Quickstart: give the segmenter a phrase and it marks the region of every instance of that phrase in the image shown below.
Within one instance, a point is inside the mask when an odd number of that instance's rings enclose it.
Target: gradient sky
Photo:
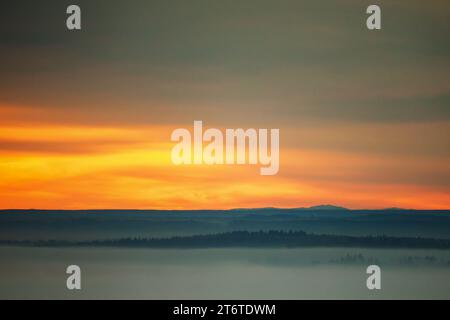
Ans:
[[[409,208],[450,208],[450,1],[376,1],[382,7],[382,31],[368,31],[365,26],[365,10],[372,1],[348,0],[337,1],[263,0],[217,1],[213,0],[169,1],[18,1],[3,5],[0,14],[0,208],[125,208],[192,209],[272,206],[293,207],[329,203],[354,208],[404,207]],[[170,132],[179,127],[191,128],[194,120],[202,120],[206,126],[220,128],[280,128],[281,159],[279,175],[259,176],[259,166],[173,166],[170,160]],[[65,27],[65,8],[75,2],[82,8],[82,31],[70,32]]]

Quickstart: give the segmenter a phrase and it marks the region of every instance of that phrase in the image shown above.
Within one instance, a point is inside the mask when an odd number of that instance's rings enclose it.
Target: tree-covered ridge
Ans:
[[[233,231],[224,233],[201,235],[171,237],[169,238],[126,238],[106,240],[74,241],[47,240],[43,241],[10,241],[6,240],[0,241],[0,245],[30,246],[43,247],[62,247],[66,246],[95,247],[131,247],[154,248],[235,248],[237,247],[266,248],[276,247],[283,248],[314,247],[351,247],[374,248],[416,248],[450,249],[450,239],[440,239],[416,237],[367,236],[351,236],[307,233],[303,231],[261,231],[257,232],[241,231]]]

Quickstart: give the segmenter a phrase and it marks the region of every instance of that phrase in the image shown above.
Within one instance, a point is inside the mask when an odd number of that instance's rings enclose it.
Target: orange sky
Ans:
[[[259,165],[204,165],[176,166],[171,163],[170,152],[174,144],[169,140],[172,130],[182,126],[192,130],[192,123],[168,125],[130,126],[90,126],[84,125],[20,123],[14,122],[2,124],[0,132],[0,208],[36,208],[55,209],[112,208],[195,209],[275,206],[280,207],[296,207],[329,203],[354,208],[383,208],[387,207],[422,208],[450,208],[450,200],[446,177],[449,171],[448,159],[438,154],[420,153],[411,154],[411,150],[418,147],[416,140],[427,131],[449,130],[447,123],[397,127],[400,125],[331,126],[324,128],[281,128],[280,172],[275,176],[260,176]],[[376,149],[381,140],[384,145],[383,151]]]

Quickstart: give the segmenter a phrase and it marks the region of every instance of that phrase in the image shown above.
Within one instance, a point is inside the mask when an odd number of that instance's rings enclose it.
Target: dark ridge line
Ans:
[[[138,248],[185,248],[189,249],[202,248],[291,248],[314,247],[348,247],[371,248],[382,248],[389,249],[399,248],[422,249],[440,249],[445,250],[450,249],[450,239],[442,239],[415,237],[369,236],[351,236],[307,233],[303,231],[260,231],[256,232],[242,231],[235,231],[223,233],[185,236],[178,236],[167,238],[125,238],[105,240],[72,241],[58,240],[41,240],[37,241],[23,240],[0,240],[0,246],[45,247],[115,247]]]

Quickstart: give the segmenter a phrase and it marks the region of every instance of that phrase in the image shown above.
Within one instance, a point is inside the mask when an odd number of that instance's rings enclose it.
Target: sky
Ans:
[[[66,30],[66,7],[74,1],[18,1],[3,5],[0,14],[0,208],[84,209],[93,208],[188,209],[221,209],[247,207],[296,207],[331,204],[354,208],[383,208],[450,209],[450,28],[450,3],[446,1],[376,1],[382,11],[382,30],[370,31],[366,28],[366,8],[372,1],[348,0],[337,1],[265,0],[217,1],[213,0],[171,1],[75,1],[82,9],[82,31]],[[171,132],[178,127],[192,129],[194,120],[202,120],[207,128],[280,128],[280,170],[276,176],[259,176],[259,165],[218,165],[174,166],[171,161]]]

